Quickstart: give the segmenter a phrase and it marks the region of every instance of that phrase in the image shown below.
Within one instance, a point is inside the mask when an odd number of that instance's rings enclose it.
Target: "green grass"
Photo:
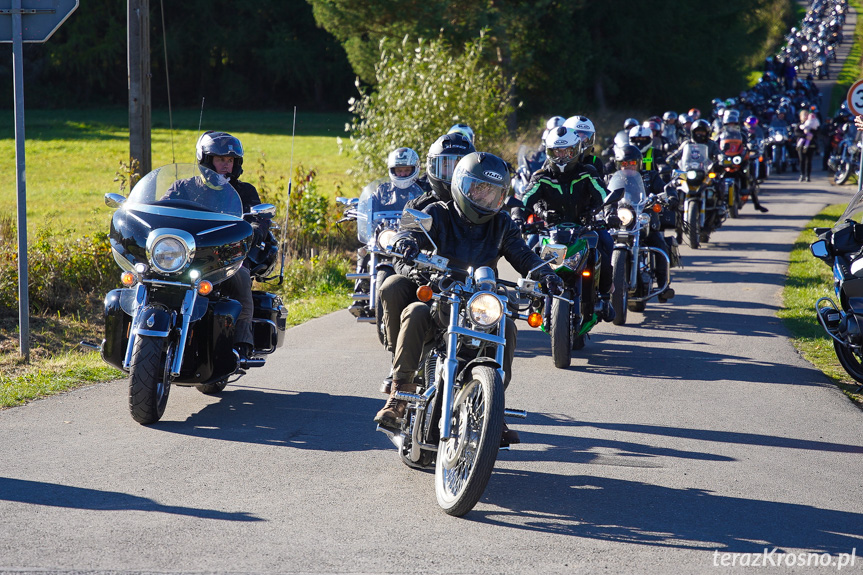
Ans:
[[[113,181],[122,162],[129,162],[128,113],[122,108],[101,110],[29,110],[25,116],[25,146],[28,231],[48,220],[56,229],[72,227],[84,231],[106,228],[112,211],[104,205],[104,193],[117,191],[119,183]],[[258,185],[259,161],[264,156],[268,181],[289,177],[292,154],[292,112],[238,112],[223,110],[205,110],[202,128],[229,131],[242,140],[245,150],[243,179]],[[345,186],[344,194],[350,195],[351,181],[346,172],[353,163],[345,156],[339,154],[337,137],[343,136],[348,115],[297,112],[296,138],[293,142],[293,165],[317,169],[318,191],[333,197],[340,186]],[[154,167],[174,162],[195,162],[194,147],[198,137],[199,111],[181,110],[173,114],[174,133],[169,129],[167,111],[158,111],[153,114],[152,145],[152,162]],[[7,175],[0,182],[0,213],[15,214],[17,209],[14,114],[11,109],[0,115],[0,173]]]
[[[811,255],[808,247],[816,238],[813,229],[817,227],[832,227],[844,210],[846,205],[834,205],[828,207],[812,219],[796,241],[791,254],[787,280],[783,292],[783,308],[777,313],[792,335],[792,342],[796,349],[811,363],[830,378],[847,394],[858,402],[863,402],[863,395],[852,394],[859,386],[843,369],[836,358],[831,339],[824,332],[817,320],[814,307],[816,302],[820,297],[829,296],[835,300],[833,289],[833,277],[831,268]]]

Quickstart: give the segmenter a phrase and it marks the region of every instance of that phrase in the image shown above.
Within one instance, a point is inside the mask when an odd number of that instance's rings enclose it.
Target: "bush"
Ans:
[[[456,56],[443,38],[427,41],[409,42],[407,37],[400,43],[384,40],[380,60],[376,67],[376,91],[368,92],[357,83],[361,98],[350,100],[350,110],[356,117],[345,129],[350,132],[350,144],[346,151],[357,161],[358,167],[355,176],[368,181],[386,172],[386,156],[393,150],[402,146],[413,147],[422,157],[432,143],[455,123],[461,122],[470,125],[476,131],[476,149],[500,154],[507,138],[507,119],[513,111],[510,96],[513,81],[505,77],[499,67],[491,65],[485,57],[486,38],[482,34],[479,39],[466,45],[463,52]]]

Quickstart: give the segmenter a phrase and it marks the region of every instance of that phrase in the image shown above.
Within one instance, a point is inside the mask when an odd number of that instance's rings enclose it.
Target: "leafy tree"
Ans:
[[[353,123],[346,127],[351,133],[348,153],[355,157],[359,166],[357,176],[369,179],[385,174],[387,153],[401,146],[412,147],[423,157],[432,143],[455,123],[464,122],[476,131],[476,149],[499,153],[507,133],[506,121],[512,110],[509,95],[510,85],[500,68],[490,65],[484,55],[486,36],[468,43],[460,53],[454,53],[450,44],[441,37],[431,40],[412,41],[406,36],[401,43],[386,41],[375,71],[375,91],[359,86],[360,98],[351,100],[350,111],[356,114]]]

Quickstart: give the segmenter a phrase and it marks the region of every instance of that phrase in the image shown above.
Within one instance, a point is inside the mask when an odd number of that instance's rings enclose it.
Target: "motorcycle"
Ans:
[[[663,285],[653,285],[656,280],[656,258],[664,258],[668,269],[677,264],[677,245],[673,237],[669,247],[671,254],[667,254],[661,250],[644,244],[648,234],[661,232],[651,230],[649,213],[661,211],[663,203],[661,198],[655,195],[647,196],[641,175],[632,169],[615,172],[608,184],[609,190],[624,189],[623,196],[618,203],[618,216],[622,222],[620,228],[610,230],[615,242],[612,260],[614,290],[611,299],[615,312],[613,323],[617,325],[625,325],[628,310],[643,312],[647,301],[659,295],[669,286],[670,274]]]
[[[542,329],[550,334],[552,358],[556,368],[569,368],[571,361],[571,351],[583,349],[588,332],[599,322],[598,312],[602,310],[598,288],[600,276],[600,253],[597,248],[599,236],[596,230],[605,226],[605,222],[595,220],[593,214],[585,224],[569,223],[550,224],[555,218],[554,213],[548,213],[545,221],[529,218],[525,229],[536,234],[538,240],[535,249],[542,258],[550,250],[565,249],[565,256],[562,261],[556,261],[550,265],[564,282],[564,292],[559,295],[548,295],[543,306],[543,322]],[[604,206],[615,204],[623,196],[623,190],[615,190],[604,199]]]
[[[376,324],[379,341],[384,344],[383,324],[378,303],[378,290],[387,277],[394,274],[392,259],[385,249],[399,229],[399,221],[406,203],[419,196],[421,191],[416,185],[403,190],[392,187],[388,179],[378,179],[366,185],[358,198],[337,197],[336,202],[346,206],[342,219],[337,220],[337,224],[349,221],[356,221],[358,239],[363,244],[357,251],[357,262],[356,273],[348,273],[345,278],[355,280],[355,292],[351,295],[354,302],[348,309],[356,317],[356,321]]]
[[[496,278],[490,266],[462,271],[451,267],[447,259],[438,254],[434,241],[432,254],[421,253],[410,263],[412,272],[423,284],[416,293],[421,301],[433,301],[433,314],[449,325],[439,327],[434,338],[424,346],[416,381],[417,393],[396,392],[395,397],[408,403],[399,429],[378,426],[377,430],[385,433],[396,447],[403,463],[413,468],[435,468],[435,490],[438,504],[449,515],[462,516],[471,510],[482,495],[492,472],[500,445],[504,416],[526,418],[524,411],[506,409],[504,405],[504,371],[505,325],[507,315],[530,321],[535,327],[541,320],[537,311],[524,315],[514,308],[503,286],[515,287],[520,295],[533,301],[543,297],[536,282],[522,277],[516,284]],[[400,222],[401,229],[423,231],[430,241],[431,215],[407,208]],[[553,255],[557,258],[563,257],[561,248]]]
[[[692,249],[698,249],[702,243],[709,241],[710,234],[720,227],[724,221],[727,213],[724,198],[717,185],[717,173],[709,169],[708,148],[706,144],[687,142],[678,163],[679,169],[674,172],[676,178],[678,194],[683,200],[683,221],[677,232],[677,242],[681,243],[684,233]]]
[[[841,185],[847,182],[851,175],[859,173],[861,149],[857,130],[853,123],[849,121],[843,127],[843,138],[839,143],[833,155],[828,161],[828,165],[834,170],[833,178],[835,185]]]
[[[514,176],[511,180],[511,188],[514,196],[517,200],[521,201],[527,190],[527,186],[533,173],[539,170],[542,166],[546,158],[544,149],[538,150],[532,150],[525,145],[521,145],[517,154],[517,168]]]
[[[863,213],[863,192],[858,192],[849,203],[845,211],[832,228],[814,228],[818,239],[810,245],[811,254],[833,268],[835,301],[829,296],[818,299],[815,305],[816,316],[821,326],[832,340],[835,353],[841,365],[852,378],[863,385],[863,224],[857,223]]]
[[[725,174],[724,181],[726,191],[727,211],[731,218],[737,218],[740,210],[747,200],[749,195],[743,195],[741,182],[746,170],[744,165],[749,158],[749,151],[743,144],[743,137],[740,131],[724,131],[720,135],[720,152],[718,162]],[[754,181],[755,177],[750,179]]]
[[[788,130],[787,126],[770,126],[768,129],[768,143],[770,150],[769,156],[772,164],[772,169],[778,173],[783,173],[789,168],[787,146],[789,139]]]
[[[135,185],[128,198],[113,193],[105,194],[106,205],[117,209],[113,216],[109,236],[114,259],[122,270],[122,288],[110,291],[105,298],[105,337],[99,349],[105,362],[129,374],[129,404],[132,418],[143,425],[155,423],[164,413],[171,386],[193,386],[205,394],[217,394],[224,390],[230,377],[244,375],[246,369],[265,365],[260,355],[272,353],[284,343],[287,310],[278,295],[254,290],[254,351],[251,358],[242,358],[233,348],[233,333],[242,304],[219,294],[219,284],[237,272],[251,250],[258,250],[265,260],[252,267],[253,278],[264,280],[275,264],[276,245],[271,232],[259,245],[253,245],[254,229],[245,219],[273,218],[275,207],[269,204],[257,205],[245,216],[239,195],[221,175],[195,164],[171,164],[150,172]]]

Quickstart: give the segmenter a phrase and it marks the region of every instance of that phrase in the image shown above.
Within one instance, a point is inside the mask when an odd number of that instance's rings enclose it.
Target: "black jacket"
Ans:
[[[524,213],[517,208],[513,212],[513,218],[524,220],[526,214],[534,213],[547,220],[548,212],[555,212],[557,221],[576,223],[587,223],[593,215],[601,210],[608,191],[594,168],[589,165],[577,164],[562,173],[555,167],[545,166],[532,176],[522,201],[524,205]]]
[[[489,221],[483,224],[474,224],[461,217],[453,202],[438,202],[426,207],[423,211],[433,217],[431,230],[428,232],[438,249],[438,255],[448,258],[451,267],[465,269],[471,267],[490,266],[497,272],[497,263],[502,255],[520,275],[524,276],[532,269],[543,263],[541,258],[527,246],[518,227],[506,213],[500,211]],[[409,235],[416,240],[421,249],[433,249],[424,233],[417,231],[399,232],[397,239]],[[536,270],[535,275],[540,277],[554,272],[547,265]]]

